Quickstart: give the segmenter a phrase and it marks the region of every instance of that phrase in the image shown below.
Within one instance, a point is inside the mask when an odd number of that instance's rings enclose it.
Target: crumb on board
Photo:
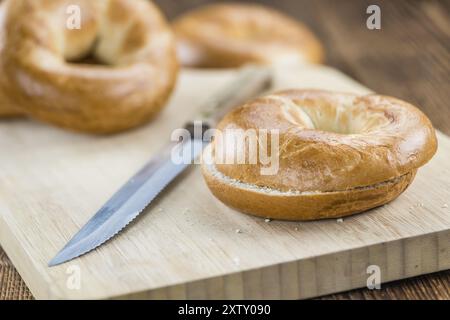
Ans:
[[[409,207],[410,210],[414,210],[414,208],[419,208],[424,207],[424,203],[420,202],[417,203]]]
[[[297,227],[295,227],[294,230],[297,231],[300,229]]]
[[[343,219],[342,218],[338,218],[336,221],[339,223],[342,223],[343,221]]]
[[[272,220],[270,218],[266,218],[264,221],[267,223],[268,223]]]
[[[242,233],[242,230],[240,229],[236,229],[235,232],[238,233]]]
[[[442,206],[442,208],[448,208],[448,204],[446,203],[445,202]]]

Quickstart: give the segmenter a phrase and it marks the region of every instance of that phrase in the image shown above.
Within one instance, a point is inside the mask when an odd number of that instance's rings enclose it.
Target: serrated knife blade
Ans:
[[[140,170],[105,203],[102,207],[57,254],[49,263],[50,267],[64,263],[87,253],[100,246],[112,238],[123,229],[141,213],[176,177],[191,164],[187,161],[180,163],[171,160],[172,153],[191,154],[191,162],[198,157],[207,143],[200,138],[195,136],[187,141],[177,143],[173,142],[167,145]],[[271,77],[268,69],[259,67],[250,67],[242,70],[234,81],[210,99],[200,111],[200,116],[196,120],[200,119],[210,127],[214,124],[226,110],[261,92],[268,87]],[[189,122],[185,127],[191,127],[193,122]]]

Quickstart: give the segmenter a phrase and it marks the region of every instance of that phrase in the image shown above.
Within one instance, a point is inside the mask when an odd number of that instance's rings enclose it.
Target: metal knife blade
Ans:
[[[207,143],[198,137],[194,137],[190,140],[177,143],[171,143],[166,146],[140,170],[106,202],[104,206],[95,214],[49,263],[49,267],[58,265],[78,257],[98,247],[113,237],[123,229],[143,211],[171,181],[175,179],[190,163],[176,163],[170,159],[173,152],[191,152],[191,161],[197,158]],[[213,126],[220,116],[229,108],[236,105],[266,89],[271,76],[267,69],[253,67],[244,69],[232,83],[213,97],[201,111],[197,119],[201,119],[207,122],[209,126]]]

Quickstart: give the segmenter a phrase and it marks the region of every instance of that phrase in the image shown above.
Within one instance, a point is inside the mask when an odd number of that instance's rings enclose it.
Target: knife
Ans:
[[[85,254],[100,246],[117,234],[141,213],[158,195],[167,186],[198,157],[203,149],[209,142],[203,140],[203,133],[208,129],[214,127],[224,114],[232,108],[257,95],[270,87],[271,79],[271,74],[268,68],[259,66],[249,66],[242,69],[233,81],[205,102],[197,116],[185,125],[185,129],[191,134],[189,139],[170,143],[168,144],[113,195],[100,209],[58,253],[49,263],[49,267],[56,266]],[[174,154],[190,155],[189,161],[175,161],[170,157]],[[197,123],[201,123],[200,131],[196,129]]]

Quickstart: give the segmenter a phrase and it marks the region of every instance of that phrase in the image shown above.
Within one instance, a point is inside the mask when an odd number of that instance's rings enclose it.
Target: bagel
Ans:
[[[81,0],[7,0],[5,4],[4,41],[0,54],[2,70],[7,81],[3,82],[2,92],[6,92],[22,111],[34,118],[62,127],[90,133],[113,133],[141,125],[153,117],[165,104],[175,84],[178,70],[174,37],[165,19],[159,10],[152,2],[144,0],[105,0],[101,1]],[[80,29],[68,26],[68,6],[78,6],[81,19]],[[88,57],[97,64],[79,63]]]
[[[265,6],[254,4],[224,3],[205,6],[189,12],[176,19],[172,24],[177,38],[178,57],[183,66],[192,67],[207,67],[218,68],[237,67],[247,63],[274,64],[301,63],[305,62],[318,63],[322,62],[324,57],[322,46],[312,32],[305,26],[287,15]]]
[[[14,104],[8,97],[1,89],[5,85],[1,85],[6,81],[4,74],[0,69],[0,118],[13,117],[20,116],[24,113],[14,106]],[[4,43],[4,33],[2,28],[4,20],[5,15],[4,14],[4,1],[0,5],[0,48]]]
[[[205,150],[203,155],[202,172],[208,186],[214,195],[224,203],[246,213],[267,218],[290,220],[307,220],[342,217],[364,211],[384,204],[396,198],[411,184],[418,168],[430,160],[436,151],[437,142],[433,126],[428,118],[417,108],[403,101],[390,97],[375,94],[362,96],[317,90],[286,90],[253,100],[233,110],[218,125],[219,132],[236,132],[229,129],[275,130],[279,139],[277,174],[263,175],[261,169],[265,166],[260,163],[225,163],[217,158],[218,140],[214,140]],[[232,147],[221,149],[225,154],[242,153],[247,157],[250,151],[245,144],[236,144]],[[257,147],[274,151],[270,144],[264,146],[259,139]]]
[[[7,96],[7,95],[0,91],[0,118],[20,117],[24,114],[18,108],[14,107],[13,103],[11,101]],[[1,79],[2,75],[0,75],[0,82],[4,81],[5,80]]]

